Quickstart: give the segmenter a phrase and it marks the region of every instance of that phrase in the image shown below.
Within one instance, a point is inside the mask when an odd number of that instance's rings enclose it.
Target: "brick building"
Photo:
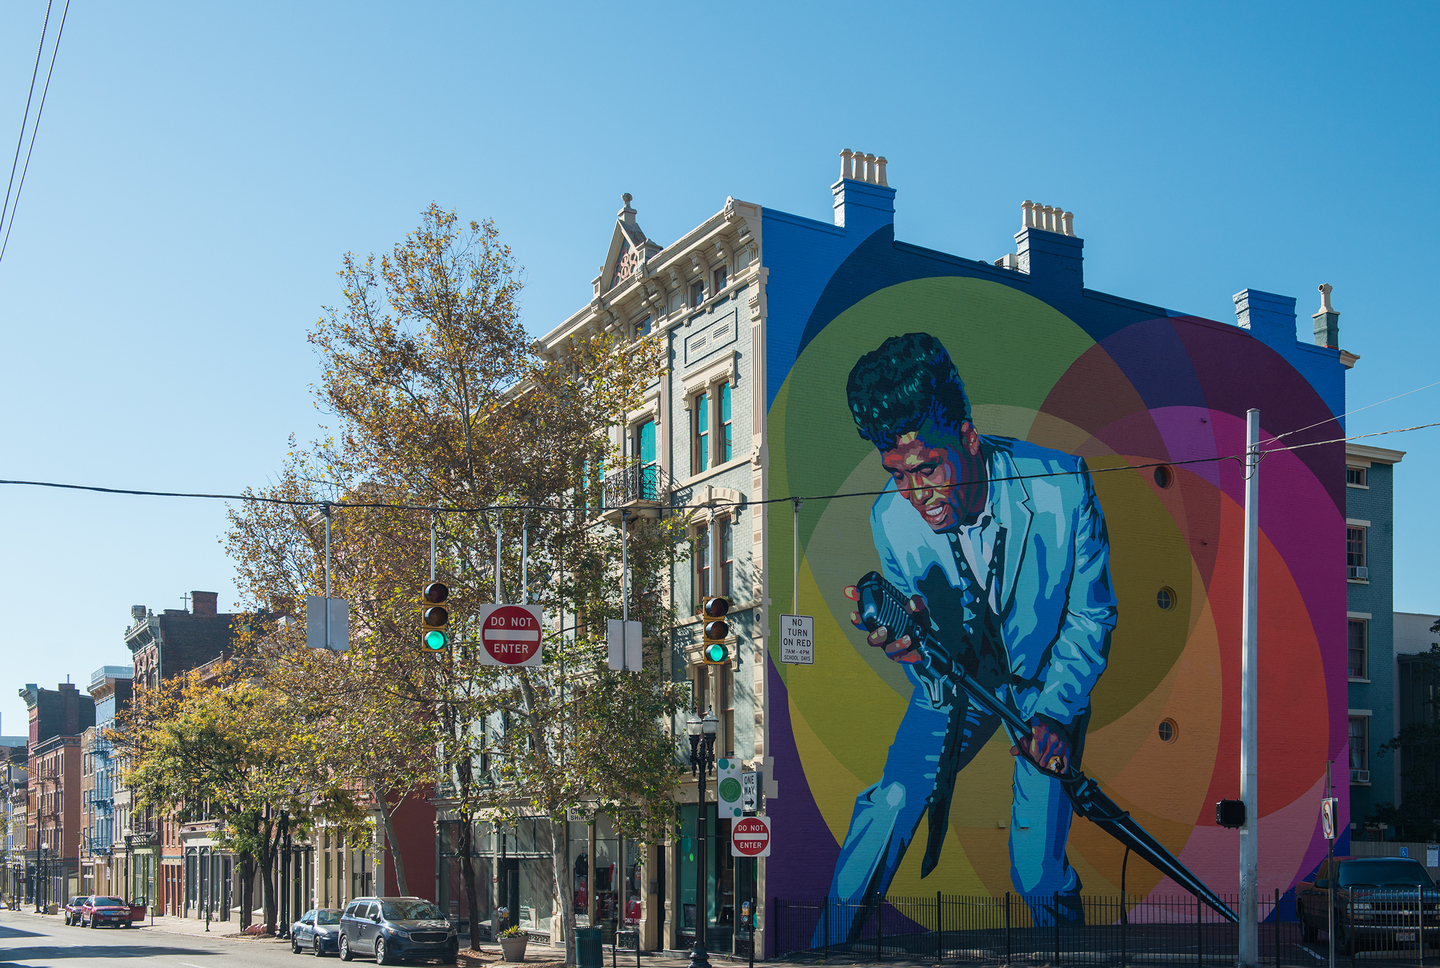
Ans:
[[[26,836],[26,852],[37,873],[38,901],[43,904],[62,902],[79,889],[82,811],[81,775],[82,771],[81,743],[84,732],[95,725],[94,701],[67,681],[51,691],[30,683],[19,692],[27,705],[29,724],[29,785]]]
[[[967,704],[868,645],[851,623],[847,590],[869,572],[910,594],[926,582],[968,638],[985,613],[999,686],[1019,717],[1054,730],[1114,799],[1214,890],[1235,884],[1238,834],[1215,825],[1213,801],[1238,794],[1242,514],[1246,410],[1260,410],[1263,439],[1283,442],[1265,460],[1261,481],[1261,689],[1269,704],[1260,724],[1261,822],[1299,831],[1293,838],[1261,838],[1261,894],[1288,889],[1324,854],[1313,811],[1328,760],[1343,760],[1349,742],[1345,648],[1346,458],[1342,444],[1346,370],[1358,357],[1343,350],[1327,287],[1313,331],[1298,335],[1295,298],[1242,288],[1229,323],[1089,289],[1074,214],[1027,201],[999,259],[953,255],[900,241],[885,159],[846,150],[824,219],[732,199],[668,245],[647,237],[627,194],[583,305],[539,340],[541,354],[564,360],[571,336],[597,330],[665,341],[667,364],[611,441],[627,460],[604,482],[607,508],[684,517],[694,552],[672,575],[670,593],[684,619],[669,635],[670,673],[720,720],[715,752],[756,773],[777,841],[768,859],[735,862],[726,842],[732,817],[682,784],[673,839],[641,849],[611,841],[605,821],[553,830],[542,817],[520,834],[505,863],[518,864],[522,924],[552,931],[548,842],[563,835],[596,876],[589,893],[625,891],[617,909],[636,913],[644,946],[684,947],[704,920],[712,951],[729,947],[744,902],[767,898],[763,951],[810,946],[818,925],[802,921],[822,895],[872,913],[883,895],[989,897],[1078,891],[1118,894],[1126,855],[1118,843],[1070,816],[1063,796],[1021,797],[1019,783],[1044,785],[1008,752],[1016,740],[993,720],[950,731],[944,718]],[[708,593],[732,598],[730,656],[720,665],[702,662],[698,602]],[[814,617],[813,665],[781,661],[781,613]],[[942,504],[978,478],[986,504],[946,519]],[[1153,869],[1130,862],[1127,895],[1168,890]],[[696,884],[697,818],[708,816],[707,881]],[[881,462],[922,443],[942,456],[897,468]],[[452,861],[441,848],[440,899],[456,889]],[[897,487],[964,463],[969,476]],[[782,919],[795,935],[781,940],[768,927]],[[770,904],[807,902],[778,918]]]
[[[191,591],[189,609],[166,609],[158,614],[139,604],[131,608],[132,623],[125,633],[125,643],[132,655],[132,683],[136,690],[152,687],[231,654],[236,636],[236,613],[218,613],[218,592]],[[148,904],[157,915],[169,913],[203,916],[203,899],[196,895],[198,885],[185,879],[187,859],[178,824],[148,808],[136,808],[130,791],[118,787],[115,792],[114,814],[118,828],[112,864],[131,899]],[[235,895],[228,882],[215,878],[205,880],[206,890],[222,903],[216,905],[215,918],[229,918],[229,899]],[[233,865],[225,863],[222,872],[228,876]]]

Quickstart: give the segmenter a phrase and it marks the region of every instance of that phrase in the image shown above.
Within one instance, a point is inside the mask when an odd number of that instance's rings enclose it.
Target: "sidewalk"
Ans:
[[[238,920],[212,921],[208,933],[203,919],[172,917],[157,917],[152,921],[136,922],[133,930],[156,931],[174,935],[220,939],[247,944],[289,946],[289,940],[268,936],[240,934]],[[562,968],[565,964],[565,948],[529,941],[523,964],[531,968]],[[482,941],[477,949],[462,948],[457,964],[464,966],[483,966],[505,964],[498,942]],[[642,968],[685,968],[689,963],[690,953],[686,951],[641,952],[639,964]],[[602,948],[602,968],[634,968],[637,963],[635,950],[622,948],[616,953],[607,945]],[[45,915],[22,909],[17,911],[3,910],[4,915],[52,922],[58,927],[64,928],[63,915]],[[746,961],[711,952],[708,957],[712,965],[728,968],[744,968]]]

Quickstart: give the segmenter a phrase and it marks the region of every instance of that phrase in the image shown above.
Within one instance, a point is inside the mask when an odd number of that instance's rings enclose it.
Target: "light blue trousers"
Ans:
[[[850,902],[829,916],[829,943],[843,943],[859,932],[870,909],[883,897],[915,834],[933,791],[951,712],[950,707],[932,708],[924,688],[916,688],[888,753],[882,777],[858,796],[828,895]],[[1055,894],[1060,895],[1059,916],[1069,922],[1081,917],[1078,901],[1080,879],[1066,858],[1065,849],[1072,818],[1072,806],[1060,783],[1020,756],[1015,758],[1010,830],[1011,879],[1016,891],[1026,896],[1036,925],[1053,925]],[[999,720],[970,708],[967,712],[968,737],[963,735],[956,768],[962,769],[994,733]],[[962,772],[955,781],[953,802],[964,802],[965,778]],[[817,926],[817,946],[826,942]]]

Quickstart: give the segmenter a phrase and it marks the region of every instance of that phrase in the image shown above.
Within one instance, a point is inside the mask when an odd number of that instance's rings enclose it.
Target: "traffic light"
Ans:
[[[721,664],[729,661],[729,650],[724,641],[730,636],[730,625],[725,619],[731,604],[728,599],[721,597],[706,597],[702,605],[704,644],[703,657],[706,664]]]
[[[446,604],[449,594],[449,587],[441,582],[435,581],[427,585],[422,592],[422,643],[429,650],[438,652],[446,648],[451,640],[447,630],[449,622],[449,611]]]

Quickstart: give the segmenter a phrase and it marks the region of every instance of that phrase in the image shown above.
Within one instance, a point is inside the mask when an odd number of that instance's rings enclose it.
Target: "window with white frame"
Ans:
[[[1352,783],[1369,783],[1368,752],[1368,716],[1353,715],[1349,716],[1349,759]]]
[[[723,517],[716,522],[717,536],[717,556],[716,595],[734,597],[734,556],[733,523],[729,517]]]
[[[1367,527],[1347,524],[1346,554],[1347,576],[1348,580],[1368,580],[1367,553]]]
[[[700,306],[703,302],[705,297],[705,285],[703,279],[693,283],[690,288],[690,304],[691,308]]]
[[[733,395],[730,381],[726,378],[692,394],[690,407],[692,431],[691,436],[692,474],[700,474],[715,466],[734,459],[734,442]]]
[[[1360,488],[1364,488],[1368,487],[1368,469],[1365,467],[1347,466],[1346,473],[1346,480],[1347,486]]]
[[[713,272],[713,292],[718,293],[724,290],[727,282],[727,267],[722,265]]]
[[[695,571],[694,585],[695,589],[695,607],[698,611],[705,598],[711,596],[711,564],[710,531],[708,524],[702,524],[695,529],[695,537],[693,558]]]
[[[1350,679],[1367,679],[1368,621],[1360,618],[1349,618],[1348,626],[1347,672]]]

